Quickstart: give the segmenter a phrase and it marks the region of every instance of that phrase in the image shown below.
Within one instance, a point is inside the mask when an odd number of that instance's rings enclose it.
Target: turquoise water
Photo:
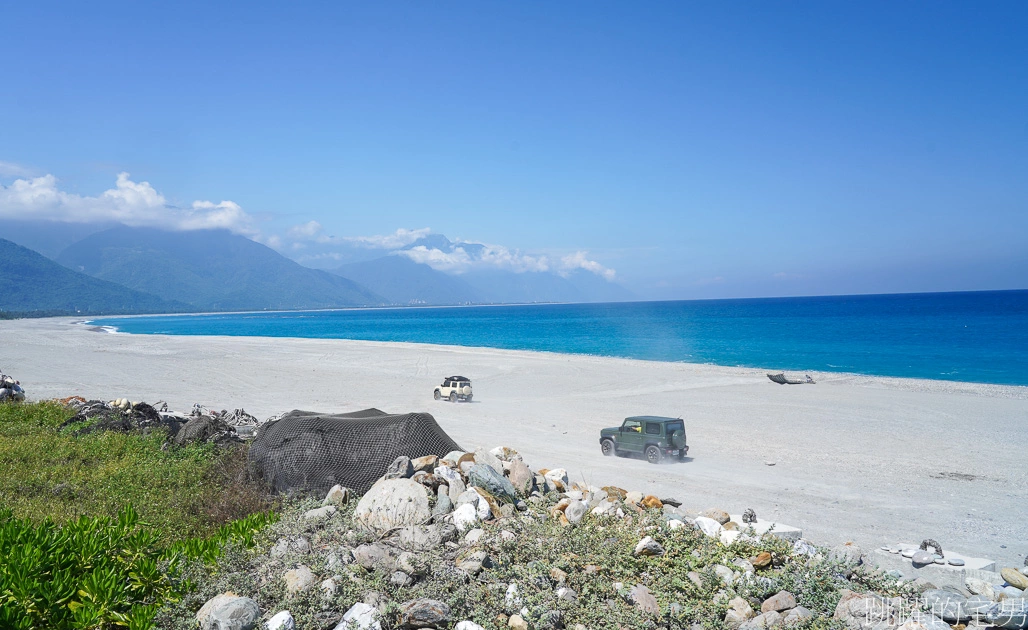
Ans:
[[[1028,291],[984,292],[593,304],[457,307],[159,316],[94,320],[95,325],[115,326],[120,332],[145,334],[263,336],[393,341],[488,347],[752,367],[792,371],[829,371],[1028,386]]]

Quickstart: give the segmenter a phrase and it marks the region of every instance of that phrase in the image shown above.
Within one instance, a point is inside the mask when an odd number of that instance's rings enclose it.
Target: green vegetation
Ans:
[[[0,309],[10,314],[24,316],[41,312],[47,315],[117,313],[171,312],[184,310],[185,305],[166,301],[155,296],[86,275],[65,267],[33,251],[0,238],[0,294]]]
[[[59,428],[72,414],[56,403],[31,404],[0,404],[0,468],[6,473],[0,477],[0,505],[9,508],[16,517],[40,523],[47,517],[58,523],[86,516],[112,515],[129,504],[139,512],[141,518],[155,528],[162,543],[211,534],[224,523],[268,508],[261,491],[246,480],[245,449],[219,449],[207,444],[165,448],[165,431],[156,430],[147,435],[103,431],[75,437],[73,427]]]
[[[76,426],[60,427],[72,414],[56,403],[0,404],[0,506],[0,628],[104,629],[118,627],[133,629],[153,628],[153,617],[165,604],[175,601],[194,587],[181,573],[182,567],[209,566],[227,548],[252,546],[255,532],[276,519],[261,491],[245,476],[245,449],[219,450],[210,445],[166,447],[163,429],[148,434],[103,432],[75,436]]]

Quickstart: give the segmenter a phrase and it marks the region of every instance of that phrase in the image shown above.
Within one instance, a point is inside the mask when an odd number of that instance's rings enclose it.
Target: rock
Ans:
[[[922,550],[918,550],[912,555],[911,560],[914,565],[920,567],[934,563],[934,558],[932,553]]]
[[[310,544],[304,537],[297,537],[295,538],[283,538],[279,539],[269,552],[269,555],[274,558],[280,558],[290,554],[306,554],[310,552]]]
[[[726,586],[731,586],[735,579],[735,574],[733,570],[726,566],[721,564],[717,564],[712,567],[715,573]]]
[[[295,622],[291,614],[288,610],[278,612],[265,623],[265,630],[295,630]]]
[[[629,491],[624,499],[627,503],[638,504],[643,500],[643,496],[642,492],[636,491]]]
[[[419,552],[431,551],[450,541],[456,540],[458,530],[451,524],[433,524],[425,526],[410,526],[399,529],[390,536],[389,542],[397,547],[406,551]]]
[[[439,461],[439,457],[435,455],[428,455],[411,460],[411,464],[414,472],[433,472]]]
[[[549,574],[552,580],[557,583],[563,584],[567,578],[567,573],[564,571],[556,567],[552,567]]]
[[[229,592],[217,596],[208,601],[197,613],[196,618],[202,630],[253,630],[257,625],[260,615],[259,605],[252,599],[238,596]]]
[[[323,501],[323,506],[333,505],[338,506],[342,506],[348,503],[352,497],[352,493],[349,489],[339,485],[334,485],[329,491]]]
[[[632,555],[639,557],[663,556],[665,552],[664,548],[656,541],[652,537],[646,536],[636,546]]]
[[[657,497],[652,495],[648,495],[642,498],[641,504],[644,508],[651,509],[661,509],[663,506],[663,502]]]
[[[526,497],[531,494],[534,483],[534,475],[527,465],[519,459],[512,461],[509,472],[509,480],[516,492],[520,496]]]
[[[1008,567],[1001,569],[1000,574],[1006,583],[1022,591],[1028,590],[1028,577],[1023,574],[1017,569]]]
[[[813,613],[808,609],[802,606],[797,606],[787,611],[782,618],[782,623],[787,626],[792,625],[797,625],[813,617]]]
[[[952,566],[964,566],[966,562],[962,559],[955,558],[951,558],[949,559],[948,560],[948,564]]]
[[[909,559],[913,557],[915,553],[921,550],[914,548],[906,548],[901,551],[902,556]]]
[[[931,613],[940,617],[945,621],[952,624],[963,622],[969,619],[965,607],[966,599],[963,595],[940,589],[926,591],[922,596],[922,600]]]
[[[698,572],[694,571],[689,571],[687,574],[688,579],[696,586],[699,588],[703,588],[704,585],[702,577]]]
[[[835,547],[830,551],[830,558],[850,566],[861,564],[861,559],[863,555],[862,549],[851,542],[846,543]]]
[[[568,485],[568,479],[566,470],[560,468],[547,471],[543,477],[559,491],[562,491],[566,489]]]
[[[656,599],[647,587],[643,585],[636,585],[630,591],[628,595],[629,602],[640,609],[651,614],[659,614],[660,610],[659,605]]]
[[[609,497],[613,497],[619,500],[625,500],[627,496],[627,492],[623,489],[613,486],[605,486],[601,488]]]
[[[817,547],[802,538],[794,542],[793,547],[793,552],[796,554],[800,554],[812,557],[818,553]]]
[[[414,469],[409,457],[400,455],[388,467],[382,479],[399,479],[412,477],[414,473]]]
[[[461,531],[471,528],[479,521],[477,510],[477,506],[469,503],[467,503],[456,508],[453,512],[453,523],[456,528]]]
[[[448,495],[453,505],[456,506],[458,498],[467,491],[466,485],[458,474],[458,478],[450,483],[448,487],[449,488]]]
[[[987,613],[987,620],[991,623],[1001,628],[1008,630],[1013,630],[1028,627],[1028,600],[1021,598],[1011,598],[994,605]]]
[[[668,529],[675,530],[686,526],[685,522],[676,518],[674,519],[669,519],[667,523]]]
[[[456,565],[457,568],[471,575],[476,575],[481,572],[484,568],[488,568],[492,566],[491,558],[487,552],[483,551],[475,551],[457,560]]]
[[[724,619],[725,627],[731,630],[736,630],[744,622],[754,617],[754,612],[752,608],[746,600],[740,597],[736,597],[728,602],[729,606]]]
[[[516,583],[511,583],[506,590],[504,602],[505,608],[509,613],[520,609],[523,605],[523,601],[519,594],[519,590]]]
[[[964,604],[965,611],[971,619],[985,621],[988,611],[994,606],[995,602],[990,598],[983,595],[974,595],[966,600]]]
[[[432,510],[433,516],[442,516],[450,513],[453,508],[453,504],[448,494],[449,488],[448,486],[439,486],[436,504],[435,505]]]
[[[571,602],[576,601],[578,596],[576,591],[568,587],[559,587],[555,592],[556,597],[561,600],[569,601]]]
[[[791,609],[796,607],[796,601],[794,595],[788,591],[783,590],[763,602],[761,606],[761,612],[765,613],[769,611],[773,611],[780,612],[786,610]]]
[[[398,555],[395,549],[381,542],[376,542],[368,544],[361,545],[353,549],[352,553],[355,563],[368,570],[376,570],[385,573],[390,573],[396,569]]]
[[[723,510],[711,508],[701,512],[699,516],[711,519],[717,521],[719,525],[723,525],[731,520],[731,516]]]
[[[776,611],[769,611],[759,615],[748,621],[742,623],[739,630],[762,630],[776,627],[781,625],[782,615]]]
[[[496,473],[501,476],[503,476],[504,470],[501,460],[490,452],[490,451],[483,448],[480,448],[475,451],[474,456],[476,464],[489,466]]]
[[[570,523],[575,524],[579,523],[588,511],[588,504],[581,501],[574,501],[565,509],[564,513]]]
[[[465,534],[464,539],[464,543],[467,545],[473,545],[477,544],[485,533],[485,530],[480,528],[475,528],[470,530]]]
[[[492,495],[509,503],[513,503],[516,499],[516,490],[510,481],[499,472],[487,465],[481,464],[476,464],[469,469],[468,480],[470,485],[479,487],[486,490]]]
[[[404,587],[413,584],[414,580],[409,574],[403,571],[395,571],[390,577],[389,581],[393,586],[400,587]]]
[[[700,516],[695,519],[695,526],[703,532],[706,536],[713,538],[718,538],[723,528],[721,524],[717,521],[708,517]]]
[[[453,630],[486,630],[483,627],[473,622],[468,620],[464,620],[456,624]]]
[[[334,597],[338,591],[338,587],[335,580],[330,578],[321,582],[319,586],[323,594],[328,598]]]
[[[508,623],[508,627],[514,630],[528,630],[529,628],[528,624],[522,616],[518,614],[514,614],[509,618]]]
[[[894,617],[897,612],[889,601],[881,597],[856,593],[843,588],[841,597],[834,614],[834,619],[841,621],[843,626],[850,630],[869,630],[873,628],[888,629],[895,628]]]
[[[1004,586],[1001,592],[1003,597],[996,596],[998,601],[1004,601],[1007,599],[1016,599],[1020,598],[1025,595],[1025,592],[1015,587],[1011,586]]]
[[[750,560],[755,569],[764,569],[771,565],[772,558],[771,554],[765,551],[760,553]]]
[[[302,565],[294,569],[286,572],[283,577],[286,584],[287,593],[294,594],[307,589],[314,584],[316,578],[312,571],[307,567]]]
[[[994,597],[994,590],[991,584],[984,580],[972,577],[967,577],[965,580],[965,586],[968,591],[974,595],[981,595],[990,600],[991,601]]]
[[[399,614],[399,627],[412,629],[423,628],[437,628],[448,626],[450,621],[450,609],[448,605],[441,601],[430,599],[417,599],[401,604]]]
[[[353,518],[363,526],[381,533],[399,527],[426,523],[432,516],[429,507],[428,496],[425,487],[409,479],[399,478],[395,479],[382,479],[375,483],[359,501]]]
[[[310,510],[304,513],[302,518],[305,520],[326,520],[332,516],[337,512],[337,508],[333,505],[326,505],[322,507]]]
[[[362,602],[358,602],[351,607],[343,616],[341,622],[333,630],[381,630],[381,625],[378,619],[378,612],[375,607]]]

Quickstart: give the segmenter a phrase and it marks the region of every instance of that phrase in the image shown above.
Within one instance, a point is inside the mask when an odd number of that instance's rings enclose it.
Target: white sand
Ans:
[[[165,401],[174,409],[188,412],[195,401],[216,409],[242,407],[261,418],[296,408],[337,413],[374,406],[391,412],[430,411],[449,434],[464,447],[507,445],[520,451],[532,467],[566,467],[573,478],[678,498],[688,508],[720,507],[736,514],[751,506],[759,516],[803,528],[806,537],[823,545],[853,540],[868,550],[887,543],[935,538],[946,548],[1020,567],[1028,550],[1028,388],[866,377],[843,374],[814,374],[818,385],[781,386],[770,383],[762,370],[459,347],[349,341],[230,337],[133,336],[93,332],[69,319],[0,321],[0,368],[20,379],[31,399],[80,395],[89,398]],[[600,456],[598,430],[639,414],[682,416],[686,420],[691,462],[655,466],[641,460]],[[431,393],[442,377],[457,373],[473,378],[475,402],[463,405],[432,401]],[[952,472],[974,478],[946,477]]]

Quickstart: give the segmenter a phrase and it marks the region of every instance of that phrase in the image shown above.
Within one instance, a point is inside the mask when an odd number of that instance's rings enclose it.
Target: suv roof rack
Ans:
[[[469,381],[470,383],[470,379],[466,377],[462,376],[449,376],[451,377],[446,377],[446,380]]]

